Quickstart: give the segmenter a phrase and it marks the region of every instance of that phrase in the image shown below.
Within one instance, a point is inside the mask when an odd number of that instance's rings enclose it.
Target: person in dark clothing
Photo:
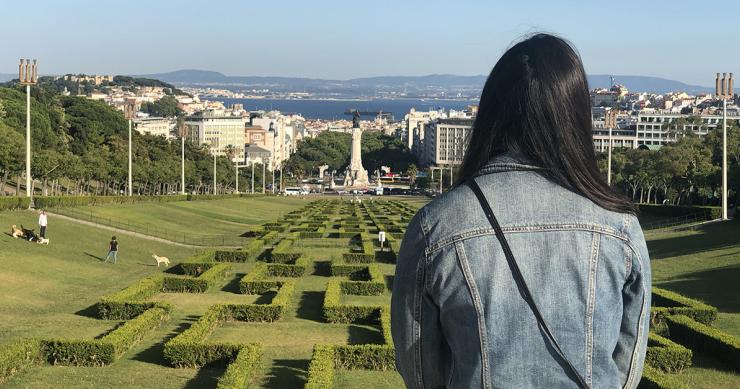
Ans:
[[[115,236],[113,236],[111,241],[109,243],[109,251],[104,262],[105,263],[107,263],[108,259],[112,258],[113,259],[113,263],[116,264],[117,262],[117,254],[119,246],[119,244]]]

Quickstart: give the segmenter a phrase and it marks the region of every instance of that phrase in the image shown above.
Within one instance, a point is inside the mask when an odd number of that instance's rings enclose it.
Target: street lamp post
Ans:
[[[217,166],[217,158],[214,150],[213,157],[213,193],[214,195],[217,194],[216,188],[217,182],[216,176]]]
[[[254,161],[252,161],[250,162],[251,168],[251,193],[254,194]]]
[[[184,136],[181,135],[181,194],[184,195],[185,193],[185,141]]]
[[[722,167],[722,220],[728,220],[728,185],[727,162],[727,101],[726,97],[723,97],[723,144]]]
[[[263,160],[262,163],[263,170],[262,175],[262,193],[265,194],[266,192],[266,165]]]
[[[129,117],[128,124],[128,196],[132,196],[132,121]]]
[[[31,157],[31,139],[30,116],[30,87],[37,84],[38,75],[37,68],[37,60],[33,59],[33,64],[31,64],[29,59],[25,59],[25,66],[22,58],[19,67],[19,83],[26,86],[27,103],[26,118],[26,196],[30,198],[32,197]]]
[[[612,134],[612,129],[610,126],[609,131],[609,141],[608,152],[607,181],[609,186],[611,186],[611,173],[612,167],[611,169],[612,161],[612,147],[613,143]]]

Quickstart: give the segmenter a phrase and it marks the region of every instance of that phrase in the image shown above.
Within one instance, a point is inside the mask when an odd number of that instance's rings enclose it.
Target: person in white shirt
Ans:
[[[46,210],[42,210],[39,216],[39,220],[38,223],[40,227],[40,237],[45,238],[46,238],[46,230],[48,222],[47,215],[45,211]]]

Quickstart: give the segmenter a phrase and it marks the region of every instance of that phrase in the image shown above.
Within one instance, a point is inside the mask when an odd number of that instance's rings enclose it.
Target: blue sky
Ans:
[[[654,75],[702,85],[712,85],[714,71],[740,71],[740,29],[736,28],[740,1],[624,1],[620,2],[586,1],[383,1],[229,1],[225,0],[173,1],[156,0],[100,1],[3,0],[0,30],[0,72],[16,73],[18,57],[39,57],[41,74],[56,74],[69,72],[131,74],[162,72],[186,68],[216,70],[228,75],[262,75],[299,76],[342,79],[378,75],[418,75],[434,73],[487,74],[505,49],[521,35],[537,31],[555,32],[575,43],[590,74]]]

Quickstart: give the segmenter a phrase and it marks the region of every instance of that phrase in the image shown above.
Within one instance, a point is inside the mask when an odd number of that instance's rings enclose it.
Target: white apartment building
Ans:
[[[646,110],[638,113],[637,117],[636,132],[638,147],[642,145],[649,146],[661,146],[667,143],[677,140],[683,132],[690,131],[700,136],[704,136],[713,130],[722,125],[722,116],[718,114],[716,115],[690,115],[661,111]],[[738,123],[740,117],[734,112],[728,111],[728,123]],[[677,129],[676,124],[679,119],[683,119]]]
[[[467,148],[467,141],[473,125],[473,118],[452,118],[448,119],[439,119],[424,125],[425,133],[420,149],[419,158],[422,165],[427,166],[438,166],[456,164],[460,164]]]
[[[147,117],[145,118],[139,118],[133,119],[133,122],[135,130],[142,134],[161,136],[169,139],[174,137],[173,132],[176,125],[176,120],[173,118]]]
[[[639,147],[638,143],[638,139],[634,129],[624,128],[626,129],[613,128],[611,136],[612,144],[612,148],[635,148]],[[604,152],[608,151],[610,137],[608,128],[598,128],[594,127],[592,130],[592,134],[595,151]]]
[[[413,108],[404,116],[405,126],[405,136],[408,148],[413,150],[415,146],[418,148],[423,141],[425,134],[425,126],[429,123],[435,120],[446,117],[443,111],[432,110],[428,111],[417,111]]]
[[[233,161],[244,161],[245,137],[245,129],[246,119],[240,116],[228,116],[222,111],[205,111],[192,116],[186,117],[185,124],[188,130],[188,138],[195,143],[199,145],[207,144],[211,147],[211,151],[217,155],[221,156],[226,155],[226,150],[227,146],[232,145],[238,149],[238,153],[234,156]]]

